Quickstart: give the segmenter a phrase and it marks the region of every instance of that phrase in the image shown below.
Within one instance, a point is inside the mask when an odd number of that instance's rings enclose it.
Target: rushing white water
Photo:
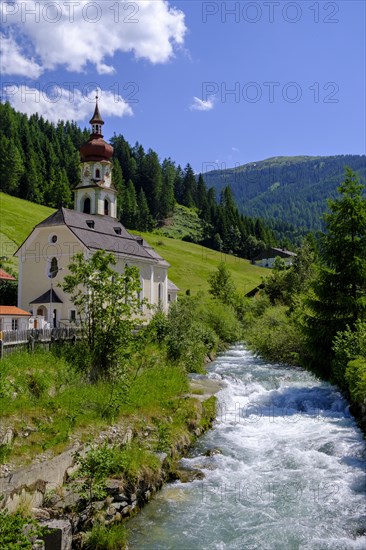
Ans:
[[[202,469],[206,479],[185,484],[178,482],[167,485],[131,524],[130,549],[194,550],[209,549],[279,550],[342,550],[366,548],[365,489],[366,474],[364,439],[348,409],[348,405],[336,388],[315,378],[306,371],[265,363],[239,345],[215,361],[209,369],[211,378],[223,378],[228,385],[218,394],[219,412],[214,428],[198,441],[189,458],[183,460],[185,467]],[[205,450],[219,447],[223,454],[206,457]]]

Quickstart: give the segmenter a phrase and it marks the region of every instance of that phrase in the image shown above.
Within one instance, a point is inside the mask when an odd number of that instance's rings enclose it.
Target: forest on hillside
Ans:
[[[206,184],[215,188],[218,193],[225,186],[230,185],[235,200],[241,213],[245,215],[259,216],[265,219],[276,233],[282,237],[287,234],[294,236],[324,229],[322,214],[327,208],[327,200],[337,197],[337,189],[344,176],[345,166],[349,167],[357,173],[361,182],[366,182],[366,155],[337,155],[335,156],[313,157],[300,156],[296,157],[275,157],[262,161],[255,162],[229,169],[211,171],[204,174]]]
[[[239,213],[230,188],[224,186],[217,198],[214,188],[207,188],[202,175],[196,176],[189,163],[183,168],[170,159],[160,160],[158,154],[151,149],[145,150],[139,142],[132,146],[120,135],[114,135],[111,141],[114,148],[113,169],[113,180],[118,193],[119,219],[129,229],[149,231],[164,224],[165,219],[172,217],[176,203],[197,210],[202,224],[200,243],[220,251],[229,252],[245,258],[252,258],[267,246],[275,244],[273,233],[260,217],[254,218]],[[89,138],[89,130],[79,128],[75,122],[59,121],[56,126],[37,114],[30,116],[17,112],[7,103],[0,103],[0,145],[2,153],[0,160],[1,179],[0,190],[11,195],[37,203],[56,208],[61,206],[73,208],[73,191],[79,180],[79,146]]]

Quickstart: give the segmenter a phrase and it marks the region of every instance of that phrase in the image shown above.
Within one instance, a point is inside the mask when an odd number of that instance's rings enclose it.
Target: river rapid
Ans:
[[[318,379],[302,369],[267,363],[253,355],[242,346],[236,346],[209,365],[209,377],[224,380],[227,386],[218,393],[218,414],[214,427],[199,440],[183,463],[186,468],[199,468],[205,473],[205,479],[184,484],[177,482],[168,485],[128,524],[130,531],[130,550],[180,550],[223,549],[258,550],[331,550],[366,549],[366,445],[362,434],[337,388]],[[222,454],[204,455],[208,449],[219,449]]]

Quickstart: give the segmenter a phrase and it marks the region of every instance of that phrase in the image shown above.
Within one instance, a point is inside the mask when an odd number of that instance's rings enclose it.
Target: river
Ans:
[[[167,485],[129,524],[131,550],[199,550],[204,549],[277,550],[342,550],[366,548],[366,462],[366,447],[362,434],[337,388],[318,379],[302,369],[267,363],[254,356],[242,346],[236,346],[209,365],[209,377],[223,379],[228,385],[218,393],[219,409],[214,427],[199,440],[183,463],[188,468],[200,468],[206,479],[184,484],[177,482]],[[205,457],[206,450],[217,448],[223,453]]]

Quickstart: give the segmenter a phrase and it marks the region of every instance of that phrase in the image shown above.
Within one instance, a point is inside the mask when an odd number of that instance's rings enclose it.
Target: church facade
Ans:
[[[149,304],[162,307],[166,312],[169,306],[169,302],[176,301],[178,289],[168,278],[169,264],[144,240],[129,233],[117,218],[117,193],[112,180],[112,165],[113,147],[104,141],[102,133],[103,120],[100,115],[97,100],[94,114],[90,122],[92,130],[89,140],[80,147],[80,181],[75,190],[74,210],[61,208],[35,227],[32,232],[16,252],[19,264],[18,306],[32,313],[34,328],[57,327],[71,326],[78,321],[76,310],[69,297],[58,285],[69,272],[68,267],[76,253],[81,252],[87,257],[100,249],[113,253],[117,261],[116,270],[121,273],[127,265],[137,266],[140,273],[141,293],[139,298],[146,299]],[[152,310],[144,306],[143,314],[147,318],[152,315]]]

